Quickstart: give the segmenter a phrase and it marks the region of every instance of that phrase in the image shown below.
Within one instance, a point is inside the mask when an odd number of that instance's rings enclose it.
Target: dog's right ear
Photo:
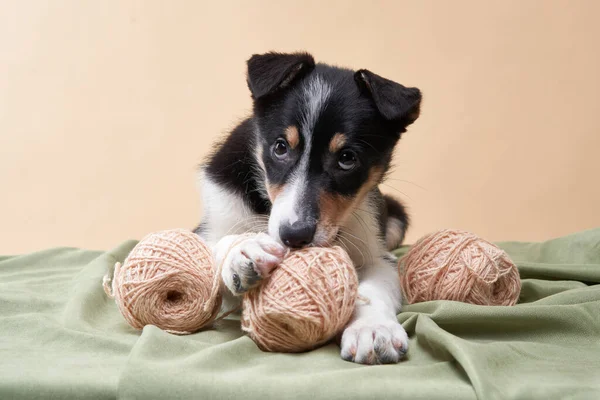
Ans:
[[[254,55],[247,61],[247,82],[253,98],[256,100],[264,97],[288,86],[297,79],[309,72],[314,68],[315,64],[313,57],[307,53],[294,53],[288,54],[271,52],[266,54]]]

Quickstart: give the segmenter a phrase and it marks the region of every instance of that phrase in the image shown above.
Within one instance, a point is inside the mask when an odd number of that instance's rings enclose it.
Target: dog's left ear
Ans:
[[[357,71],[354,76],[357,83],[363,92],[371,97],[382,116],[388,120],[401,123],[403,129],[412,123],[419,117],[422,96],[420,90],[416,88],[409,88],[397,83],[382,77],[367,70],[363,69]]]
[[[247,61],[247,78],[248,86],[254,99],[260,99],[281,89],[285,88],[314,68],[315,64],[313,57],[307,53],[279,53],[271,52],[266,54],[254,55]]]

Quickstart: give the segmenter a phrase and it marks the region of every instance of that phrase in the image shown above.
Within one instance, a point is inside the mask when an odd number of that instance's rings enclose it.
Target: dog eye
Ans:
[[[346,150],[341,153],[338,160],[338,164],[340,168],[346,171],[348,171],[354,168],[357,162],[355,153],[351,151]]]
[[[284,159],[287,155],[288,151],[288,147],[286,142],[285,140],[280,138],[281,139],[277,139],[275,143],[273,148],[273,152],[278,159]]]

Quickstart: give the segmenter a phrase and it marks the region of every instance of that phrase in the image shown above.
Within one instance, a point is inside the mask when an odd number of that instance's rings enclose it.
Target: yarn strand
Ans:
[[[174,229],[155,233],[145,236],[131,251],[123,264],[119,262],[115,263],[113,272],[105,275],[102,282],[104,290],[109,297],[114,298],[125,320],[134,328],[141,329],[146,325],[154,325],[169,332],[177,334],[188,334],[212,323],[217,316],[222,300],[218,289],[219,277],[213,269],[213,260],[210,250],[198,235],[183,229]]]
[[[102,281],[103,288],[108,297],[115,300],[124,318],[136,329],[140,329],[149,324],[155,325],[171,333],[178,334],[192,333],[239,310],[241,306],[228,310],[220,310],[222,302],[221,287],[221,274],[223,267],[233,248],[256,234],[249,232],[241,235],[233,241],[227,249],[221,262],[217,265],[209,249],[199,236],[189,231],[181,229],[175,229],[150,234],[143,238],[128,255],[124,263],[116,262],[112,271],[108,271]]]
[[[269,279],[260,286],[248,292],[243,300],[242,328],[257,344],[264,351],[301,352],[314,348],[330,340],[345,326],[352,315],[357,297],[358,283],[356,272],[348,255],[341,247],[336,246],[332,248],[308,248],[291,252],[274,271]]]
[[[425,236],[415,243],[409,251],[399,260],[398,270],[405,300],[410,304],[429,300],[451,300],[483,305],[513,305],[518,301],[521,285],[517,268],[507,254],[495,245],[469,232],[446,229]]]

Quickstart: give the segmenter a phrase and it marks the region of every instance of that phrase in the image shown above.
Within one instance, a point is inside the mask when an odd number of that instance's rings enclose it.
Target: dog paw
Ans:
[[[399,362],[404,356],[408,349],[408,337],[402,325],[394,319],[379,317],[375,318],[363,317],[354,321],[344,330],[341,340],[341,357],[345,360],[363,364],[391,364]]]
[[[223,256],[225,257],[221,274],[223,282],[228,289],[235,295],[240,295],[257,285],[260,281],[268,276],[274,268],[282,262],[287,250],[276,241],[264,233],[260,233],[254,236],[244,238],[234,237],[227,237],[227,241],[239,241]]]

